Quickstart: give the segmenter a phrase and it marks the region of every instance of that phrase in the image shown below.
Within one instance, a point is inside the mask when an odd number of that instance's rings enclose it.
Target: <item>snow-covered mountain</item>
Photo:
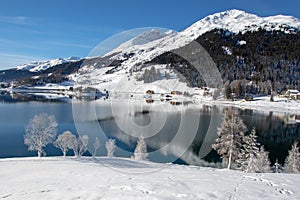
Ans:
[[[171,30],[164,32],[163,32],[159,30],[152,29],[150,30],[145,32],[122,44],[108,53],[106,54],[109,55],[113,54],[115,53],[127,51],[128,52],[138,51],[142,48],[149,45],[150,47],[153,41],[154,42],[160,39],[167,37],[172,37],[176,35],[177,34],[176,32]]]
[[[226,35],[237,34],[244,34],[248,32],[256,32],[260,30],[273,31],[280,31],[286,34],[296,34],[300,29],[300,20],[293,17],[280,15],[268,17],[261,17],[238,10],[230,10],[208,16],[192,25],[186,29],[177,33],[172,31],[166,32],[162,32],[151,30],[140,35],[122,44],[105,55],[109,57],[113,60],[117,60],[121,61],[118,66],[110,67],[115,69],[112,71],[90,65],[84,65],[79,76],[75,77],[79,84],[90,84],[100,88],[98,89],[108,88],[112,90],[119,90],[123,87],[124,90],[126,90],[134,88],[141,92],[140,87],[144,91],[151,88],[156,88],[154,84],[162,85],[167,85],[168,90],[174,89],[182,89],[187,90],[187,88],[178,82],[178,77],[174,76],[173,80],[163,81],[156,81],[152,84],[147,84],[139,85],[141,82],[134,82],[132,78],[128,76],[128,73],[134,71],[140,71],[142,74],[147,68],[142,69],[138,66],[151,60],[162,54],[187,45],[198,38],[202,35],[210,31],[217,29],[221,29],[227,31]],[[155,66],[161,69],[161,74],[166,73],[172,73],[168,70],[165,70],[165,66]],[[220,46],[220,48],[226,48],[230,52],[230,48]],[[122,82],[121,87],[117,86],[120,81]],[[243,45],[247,45],[247,41],[243,41]],[[240,46],[240,40],[235,43]],[[138,72],[133,75],[138,77]],[[161,79],[165,79],[163,75]]]
[[[54,66],[69,62],[75,62],[81,59],[77,57],[71,57],[69,58],[59,58],[51,60],[41,61],[34,62],[27,64],[21,65],[16,67],[18,71],[19,70],[26,70],[32,72],[38,72],[46,70]]]
[[[63,63],[71,62],[71,65],[63,66],[66,68],[73,67],[74,70],[70,70],[70,74],[64,73],[64,79],[72,79],[79,85],[92,86],[101,90],[106,89],[114,91],[134,91],[143,92],[148,89],[154,89],[160,91],[162,85],[166,88],[161,91],[179,90],[188,91],[187,84],[180,82],[177,74],[171,69],[161,64],[149,66],[147,63],[166,53],[185,46],[198,39],[208,33],[212,35],[216,33],[209,33],[217,29],[225,32],[224,37],[238,35],[234,40],[234,45],[244,49],[249,46],[252,45],[250,51],[256,51],[257,47],[253,45],[249,39],[242,37],[249,33],[253,34],[262,30],[270,32],[274,32],[278,31],[286,35],[297,35],[300,31],[300,20],[291,16],[285,16],[281,15],[266,17],[261,17],[238,10],[234,9],[210,15],[198,21],[189,27],[180,32],[170,31],[152,30],[145,32],[130,40],[122,44],[102,57],[87,58],[79,61],[77,58],[63,59],[59,59],[48,61],[37,62],[26,65],[18,66],[17,70],[23,72],[31,72],[28,74],[23,74],[22,78],[28,76],[37,75],[47,69],[54,68],[51,72],[46,72],[58,76],[61,71],[58,66]],[[212,37],[210,43],[219,47],[220,51],[216,54],[225,54],[233,60],[242,58],[233,49],[232,45],[223,41],[214,41],[214,37]],[[160,75],[160,79],[147,83],[141,81],[146,71],[151,69],[150,68],[154,66]],[[10,80],[16,72],[0,73],[0,80]],[[1,78],[8,75],[9,73],[9,78]],[[246,63],[244,64],[255,65],[252,63]],[[270,39],[275,36],[269,35]],[[78,71],[74,73],[75,69],[79,69]],[[46,74],[40,77],[49,76]],[[265,41],[261,44],[265,46]],[[202,38],[204,41],[208,38]],[[192,77],[184,77],[188,79]]]
[[[178,33],[171,31],[164,33],[159,33],[159,31],[152,30],[148,32],[146,32],[127,42],[126,42],[110,52],[107,55],[120,51],[124,52],[125,51],[129,52],[138,49],[139,46],[139,50],[144,47],[153,48],[157,48],[159,43],[159,47],[164,47],[168,50],[177,48],[183,46],[199,37],[200,36],[205,33],[215,29],[219,29],[228,30],[228,34],[233,33],[242,33],[258,31],[260,29],[271,31],[282,31],[286,33],[294,33],[300,30],[300,20],[291,16],[278,15],[274,16],[266,17],[260,17],[254,14],[251,14],[244,11],[234,9],[210,15],[198,21],[189,27],[182,31]],[[141,42],[146,40],[148,42]]]
[[[298,30],[300,30],[300,20],[291,16],[278,15],[274,16],[266,17],[260,17],[254,14],[251,14],[244,11],[234,9],[210,15],[199,21],[195,23],[183,31],[182,32],[185,36],[189,37],[193,37],[195,39],[201,35],[205,33],[214,29],[223,29],[233,33],[236,33],[243,32],[241,33],[257,31],[261,29],[269,31],[274,31],[278,30],[287,33],[293,33]]]

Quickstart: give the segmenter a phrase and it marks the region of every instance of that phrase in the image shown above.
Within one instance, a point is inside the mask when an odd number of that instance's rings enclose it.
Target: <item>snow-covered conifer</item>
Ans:
[[[289,150],[288,155],[285,161],[284,170],[284,172],[289,173],[299,173],[300,171],[300,155],[299,151],[298,144],[296,141],[292,146],[293,147]]]
[[[219,137],[216,139],[216,143],[212,145],[213,149],[216,150],[219,155],[223,158],[223,162],[227,163],[227,168],[230,169],[233,162],[237,159],[240,152],[240,149],[242,145],[242,139],[247,129],[245,124],[244,124],[237,111],[232,108],[228,108],[225,112],[224,118],[223,120],[220,128],[218,128],[218,132],[217,132]]]
[[[57,133],[57,127],[58,125],[54,116],[55,115],[49,115],[45,113],[37,115],[36,115],[31,119],[30,120],[25,129],[24,143],[28,146],[28,150],[31,151],[37,151],[38,153],[38,157],[41,157],[44,151],[43,148],[54,141]]]
[[[139,160],[146,160],[147,156],[148,156],[146,143],[145,142],[143,138],[139,138],[139,140],[137,142],[136,149],[135,147],[134,154],[134,159]]]
[[[283,170],[282,166],[279,164],[278,160],[278,158],[274,164],[271,169],[272,169],[273,173],[281,173]]]
[[[270,172],[271,169],[270,164],[271,164],[268,155],[269,154],[266,150],[265,152],[264,146],[261,146],[259,151],[254,161],[253,165],[254,167],[252,172],[263,173]]]
[[[243,171],[246,172],[253,172],[255,167],[254,164],[255,163],[254,161],[259,153],[259,144],[257,141],[257,137],[256,132],[254,127],[249,135],[243,137],[243,143],[241,151],[236,162],[237,162],[238,166],[238,169]]]

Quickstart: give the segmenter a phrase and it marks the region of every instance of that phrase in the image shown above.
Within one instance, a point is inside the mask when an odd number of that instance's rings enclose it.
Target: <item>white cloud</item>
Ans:
[[[23,16],[0,16],[0,23],[18,24],[23,25],[28,25],[32,24],[32,22],[31,18]]]

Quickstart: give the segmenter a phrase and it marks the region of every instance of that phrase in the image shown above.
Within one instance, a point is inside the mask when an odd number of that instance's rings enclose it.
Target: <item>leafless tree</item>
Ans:
[[[94,143],[93,144],[94,150],[93,155],[95,158],[98,149],[100,148],[101,144],[99,139],[97,138],[99,137],[96,137]]]
[[[65,157],[67,153],[68,150],[72,148],[73,145],[75,140],[76,140],[76,136],[74,135],[69,131],[65,131],[65,132],[62,133],[64,134],[59,135],[57,139],[54,143],[54,146],[58,148],[63,152],[63,156]]]
[[[146,160],[147,156],[148,156],[146,143],[145,142],[143,138],[139,138],[139,141],[138,139],[137,143],[134,153],[134,159],[139,160]]]
[[[42,114],[36,115],[31,119],[30,120],[25,129],[25,133],[24,142],[28,147],[29,152],[30,151],[37,151],[38,153],[38,157],[41,157],[44,152],[43,149],[45,146],[53,142],[56,136],[57,132],[57,128],[58,124],[57,123],[54,115],[49,115],[45,113]]]
[[[114,156],[114,152],[116,147],[116,143],[115,139],[110,139],[106,142],[107,156],[107,157],[111,157],[110,158]]]

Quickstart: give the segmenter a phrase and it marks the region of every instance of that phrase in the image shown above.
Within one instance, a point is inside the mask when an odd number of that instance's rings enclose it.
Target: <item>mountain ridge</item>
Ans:
[[[96,87],[99,89],[107,89],[116,90],[118,83],[127,84],[126,90],[133,87],[144,88],[139,90],[145,90],[149,88],[154,87],[152,83],[160,84],[161,79],[167,79],[167,77],[173,77],[169,80],[162,83],[171,82],[169,90],[179,88],[175,85],[180,85],[180,89],[185,90],[188,88],[180,83],[179,78],[180,74],[174,72],[179,70],[188,82],[193,83],[194,78],[199,83],[195,84],[189,84],[190,87],[198,87],[203,84],[193,70],[188,69],[183,71],[177,67],[166,70],[166,66],[171,64],[180,66],[179,63],[169,63],[155,62],[160,66],[154,66],[160,70],[151,72],[156,78],[147,79],[147,84],[141,84],[141,80],[144,80],[145,74],[150,68],[147,64],[159,57],[166,60],[160,56],[168,52],[181,48],[194,41],[203,41],[210,40],[211,44],[199,43],[204,46],[209,53],[228,54],[225,56],[219,56],[217,64],[221,65],[229,59],[232,64],[231,68],[240,67],[236,60],[242,58],[248,61],[242,65],[246,65],[252,73],[255,64],[252,60],[257,56],[267,58],[263,51],[269,46],[279,46],[270,38],[277,37],[282,42],[288,41],[289,35],[295,35],[296,40],[299,40],[300,24],[300,20],[296,18],[289,16],[278,15],[269,17],[261,17],[238,10],[234,9],[207,16],[180,32],[161,32],[153,30],[141,34],[131,40],[124,43],[102,57],[92,59],[88,58],[81,60],[81,66],[78,68],[78,60],[69,66],[77,65],[72,72],[72,74],[65,74],[63,79],[56,79],[61,80],[72,79],[79,85]],[[256,47],[253,43],[249,51],[258,52],[249,59],[246,54],[236,45],[246,47],[256,38],[251,38],[251,34],[255,35],[255,33],[260,33],[256,36],[260,37],[262,47]],[[42,71],[35,71],[34,76],[44,73]],[[48,79],[44,75],[43,81],[47,83]],[[291,47],[291,49],[298,51],[298,47]],[[242,38],[247,35],[248,41]],[[266,61],[259,64],[267,65]],[[279,54],[285,54],[281,49]],[[51,67],[46,70],[49,74]],[[257,51],[257,48],[264,49],[260,51]],[[217,50],[210,51],[212,47]],[[233,69],[234,73],[240,73]],[[3,80],[0,73],[0,81]],[[237,74],[233,77],[241,77]],[[267,51],[272,53],[268,47]],[[275,62],[280,58],[276,57]],[[217,37],[221,34],[221,39]],[[275,36],[279,34],[283,37]],[[268,44],[268,41],[272,41],[272,43]],[[107,58],[112,61],[107,62]],[[293,69],[298,67],[298,63]],[[252,80],[245,76],[247,80]],[[140,80],[135,82],[132,80]],[[55,71],[50,72],[55,74]],[[98,64],[102,62],[105,64]],[[299,83],[292,83],[297,85]]]

